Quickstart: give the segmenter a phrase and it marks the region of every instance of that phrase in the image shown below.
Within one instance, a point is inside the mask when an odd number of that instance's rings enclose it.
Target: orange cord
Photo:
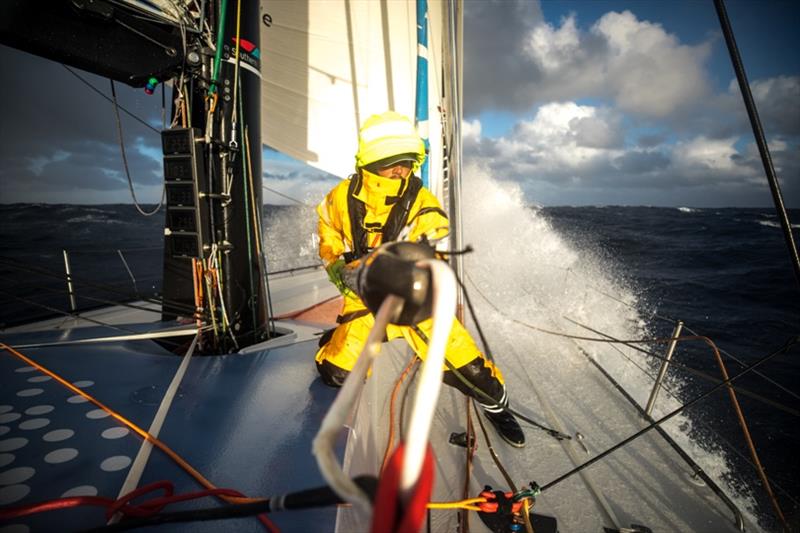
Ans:
[[[390,404],[389,423],[390,430],[386,448],[384,454],[381,469],[381,473],[385,470],[394,441],[394,430],[395,406],[397,395],[403,382],[414,365],[417,361],[417,357],[412,357],[410,362],[398,378],[395,384],[392,394]],[[398,424],[403,423],[400,420]]]
[[[50,370],[37,363],[6,344],[0,342],[0,347],[38,370],[54,379],[71,391],[83,397],[112,416],[147,441],[151,443],[163,452],[188,473],[201,485],[208,490],[218,489],[199,472],[164,443],[131,421],[121,415]],[[262,498],[232,497],[221,495],[221,499],[228,503],[235,504],[262,502],[266,500]],[[258,516],[269,530],[276,533],[280,530],[265,516]]]

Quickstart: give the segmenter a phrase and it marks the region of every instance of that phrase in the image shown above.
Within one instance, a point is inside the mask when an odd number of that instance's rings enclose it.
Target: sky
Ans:
[[[773,205],[766,179],[711,0],[608,1],[604,0],[465,1],[463,141],[465,164],[478,164],[497,179],[519,183],[531,205],[642,205],[708,207]],[[0,202],[130,203],[131,197],[121,160],[112,105],[61,65],[0,45],[0,62],[5,73],[0,88]],[[800,3],[795,0],[727,0],[726,4],[788,207],[800,208],[800,40],[795,29],[800,23]],[[158,201],[162,180],[159,128],[162,124],[161,97],[116,84],[120,103],[146,122],[142,124],[123,114],[122,123],[129,166],[139,201],[150,203]],[[264,202],[274,204],[315,203],[337,179],[269,150],[264,150]],[[75,70],[103,94],[110,96],[109,81]]]

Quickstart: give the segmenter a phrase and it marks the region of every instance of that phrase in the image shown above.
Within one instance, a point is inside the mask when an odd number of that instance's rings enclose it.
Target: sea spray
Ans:
[[[548,418],[550,405],[558,401],[559,420],[570,433],[581,429],[581,417],[570,412],[587,413],[595,409],[595,415],[602,419],[606,399],[581,396],[588,374],[589,361],[575,354],[582,351],[601,365],[643,407],[647,402],[660,361],[624,345],[575,340],[554,334],[558,332],[593,338],[638,339],[653,338],[653,329],[644,318],[647,303],[639,300],[636,287],[621,274],[617,263],[586,247],[577,248],[574,243],[555,230],[539,209],[528,207],[519,184],[493,180],[484,168],[472,165],[465,167],[463,193],[463,242],[476,250],[465,258],[465,283],[483,329],[509,385],[511,405],[533,406],[541,417]],[[675,417],[663,426],[695,459],[753,521],[758,514],[750,489],[736,482],[727,455],[714,436],[708,436],[700,443],[689,413]],[[653,416],[657,419],[680,406],[679,400],[661,391]],[[640,421],[627,427],[609,428],[609,432],[628,436],[643,427]],[[667,384],[671,391],[681,391],[685,385],[677,373],[671,372]],[[616,443],[590,434],[596,453]],[[642,348],[664,355],[666,344],[636,344]],[[609,394],[618,394],[608,385]]]
[[[268,270],[272,272],[321,264],[318,254],[317,217],[313,207],[304,206],[279,206],[269,205],[264,208],[263,240],[265,253],[268,261]]]

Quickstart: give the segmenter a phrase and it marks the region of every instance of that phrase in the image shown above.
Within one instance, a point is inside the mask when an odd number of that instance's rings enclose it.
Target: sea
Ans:
[[[678,319],[685,324],[683,335],[707,336],[721,349],[730,376],[738,374],[746,365],[781,348],[790,339],[800,335],[800,286],[794,276],[786,244],[773,208],[737,208],[616,206],[546,207],[531,205],[501,188],[502,198],[494,198],[487,204],[503,211],[503,202],[514,202],[522,216],[511,212],[493,228],[481,226],[481,212],[466,212],[465,244],[503,242],[503,235],[520,235],[504,247],[466,261],[490,277],[521,277],[514,282],[539,289],[542,302],[561,298],[577,300],[580,291],[595,295],[574,308],[574,315],[603,324],[610,305],[629,307],[636,334],[669,338]],[[161,266],[164,213],[144,218],[130,205],[0,204],[0,298],[0,329],[69,312],[72,305],[64,270],[70,269],[75,303],[80,310],[141,298],[158,298],[161,291]],[[760,458],[785,515],[797,526],[800,494],[800,418],[800,345],[796,345],[736,381],[739,401]],[[720,475],[727,486],[740,489],[763,530],[779,530],[769,500],[764,496],[726,392],[721,390],[691,409],[692,432],[715,434],[704,439],[707,454],[719,454],[729,467]],[[314,212],[312,206],[264,206],[264,236],[270,272],[317,265]],[[670,381],[680,401],[687,402],[712,387],[719,378],[719,366],[704,343],[682,343],[673,358],[677,365]],[[796,241],[800,241],[800,209],[789,210]],[[488,238],[470,238],[470,231],[502,231]],[[661,360],[650,360],[643,371],[656,372]],[[664,344],[647,347],[663,356]],[[498,194],[496,188],[480,195]]]

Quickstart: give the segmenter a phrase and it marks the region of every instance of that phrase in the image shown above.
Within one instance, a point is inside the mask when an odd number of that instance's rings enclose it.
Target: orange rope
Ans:
[[[417,361],[417,357],[412,357],[412,358],[407,366],[398,378],[395,384],[392,394],[390,402],[389,424],[390,430],[386,448],[384,454],[381,469],[382,473],[386,467],[394,441],[394,429],[395,407],[397,395],[403,382]],[[398,424],[403,422],[399,421]]]
[[[49,376],[71,391],[81,396],[106,412],[163,452],[194,478],[198,483],[208,490],[214,490],[218,488],[164,443],[131,421],[55,373],[22,354],[10,346],[0,342],[0,348],[10,353],[45,374]],[[228,503],[235,504],[261,502],[266,501],[262,498],[232,497],[223,495],[219,497]],[[276,533],[280,530],[263,515],[262,522],[272,531]]]

